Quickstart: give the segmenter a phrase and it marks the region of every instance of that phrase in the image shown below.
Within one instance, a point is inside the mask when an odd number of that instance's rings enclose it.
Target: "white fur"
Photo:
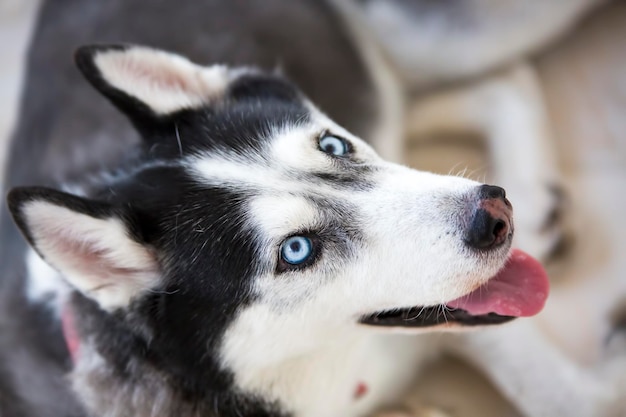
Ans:
[[[289,173],[298,171],[311,173],[328,171],[334,169],[333,159],[318,149],[318,141],[322,132],[328,131],[360,145],[355,147],[355,158],[380,161],[379,157],[371,147],[333,122],[311,105],[309,105],[312,121],[309,125],[289,126],[279,129],[274,129],[271,139],[271,147],[267,155],[249,155],[240,158],[229,155],[212,153],[208,155],[199,154],[187,159],[184,163],[199,182],[236,187],[275,189],[285,191],[301,191],[309,185],[290,179]],[[332,193],[337,191],[328,186],[322,186],[325,192]]]
[[[397,335],[381,334],[365,329],[347,330],[341,326],[320,328],[311,320],[302,320],[298,326],[293,316],[276,314],[261,306],[256,306],[243,313],[250,318],[240,318],[236,325],[232,326],[223,343],[224,363],[235,370],[236,384],[245,390],[270,399],[278,400],[298,417],[339,416],[358,416],[365,415],[383,404],[390,404],[400,398],[423,364],[430,360],[436,352],[437,342],[434,338]],[[361,398],[354,398],[359,383],[367,385],[367,393]],[[247,341],[241,338],[242,331],[249,335]],[[294,351],[304,352],[300,355],[292,356]],[[294,326],[302,331],[294,334]],[[278,339],[266,337],[274,334]]]
[[[237,160],[223,156],[215,156],[208,155],[201,157],[193,157],[188,160],[188,168],[191,174],[196,177],[199,181],[207,184],[231,186],[237,188],[249,188],[253,187],[257,188],[265,189],[269,188],[289,190],[289,187],[294,187],[298,185],[283,179],[285,178],[271,168],[259,167],[253,171],[248,169],[249,163],[243,160]]]
[[[274,198],[267,196],[253,199],[249,205],[249,217],[260,230],[263,235],[270,236],[286,236],[296,230],[305,230],[312,229],[317,223],[317,212],[314,206],[304,199],[304,198],[292,195],[287,195],[280,198]]]
[[[276,167],[283,169],[288,168],[305,172],[311,172],[331,169],[332,165],[332,160],[326,155],[318,150],[317,144],[321,132],[319,127],[315,124],[311,124],[308,128],[296,128],[298,127],[287,128],[280,132],[276,132],[272,139],[271,156],[276,161]],[[339,134],[334,129],[332,133]]]
[[[364,16],[368,29],[373,33],[404,80],[413,87],[428,87],[440,82],[480,75],[500,66],[507,65],[524,55],[535,52],[567,31],[586,11],[603,0],[529,1],[501,0],[467,0],[461,3],[439,2],[421,4],[421,13],[407,12],[397,2],[374,0],[364,4]]]
[[[97,300],[104,309],[112,309],[127,305],[132,297],[142,290],[146,290],[155,284],[159,276],[155,260],[145,248],[128,237],[128,232],[120,220],[114,218],[104,219],[97,219],[48,202],[34,200],[25,204],[23,212],[38,250],[50,265],[62,272],[66,281],[86,295]]]

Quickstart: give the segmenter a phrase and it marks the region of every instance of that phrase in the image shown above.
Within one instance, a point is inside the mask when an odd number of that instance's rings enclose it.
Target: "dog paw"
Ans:
[[[566,254],[571,242],[571,236],[566,230],[565,221],[568,198],[564,188],[558,185],[543,186],[537,185],[532,186],[511,185],[506,188],[514,206],[515,226],[515,245],[542,261],[546,261]]]

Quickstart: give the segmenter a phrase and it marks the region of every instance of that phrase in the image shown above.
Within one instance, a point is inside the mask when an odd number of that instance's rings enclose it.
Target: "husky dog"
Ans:
[[[282,79],[250,68],[199,67],[178,56],[142,47],[104,46],[80,48],[75,59],[88,80],[128,116],[144,140],[140,151],[109,172],[72,186],[72,193],[41,187],[19,187],[9,193],[9,206],[16,222],[35,250],[74,291],[64,316],[67,339],[75,343],[74,388],[92,414],[117,416],[220,415],[360,415],[394,399],[413,374],[428,342],[372,332],[367,326],[418,328],[495,324],[539,312],[548,293],[546,277],[538,263],[518,252],[508,258],[513,229],[511,208],[502,189],[459,178],[435,176],[382,161],[369,146],[323,115],[297,89]]]
[[[537,335],[528,321],[505,322],[540,311],[549,291],[545,274],[536,260],[510,247],[514,230],[512,209],[503,189],[461,178],[428,174],[384,161],[351,130],[375,143],[387,125],[394,134],[388,107],[379,105],[397,91],[383,88],[389,79],[371,71],[376,53],[354,48],[331,8],[318,1],[207,2],[204,16],[183,1],[156,3],[134,15],[131,1],[45,3],[31,53],[22,114],[12,146],[7,175],[10,215],[3,211],[1,257],[0,411],[7,416],[191,416],[365,416],[393,403],[407,390],[423,364],[440,351],[455,353],[478,365],[526,415],[621,416],[619,384],[624,368],[622,355],[606,358],[611,373],[590,373],[577,368]],[[78,81],[63,52],[70,43],[98,40],[154,43],[216,65],[200,66],[178,55],[148,47],[114,44],[84,47],[76,53],[76,63],[88,81],[130,120],[134,130],[96,95]],[[277,63],[302,91],[271,68]],[[476,333],[456,330],[489,326]]]
[[[144,141],[137,152],[111,170],[68,187],[72,193],[45,187],[17,187],[9,193],[9,206],[16,222],[36,252],[29,255],[39,274],[68,283],[70,292],[59,301],[67,307],[61,314],[75,363],[71,376],[74,389],[90,414],[108,416],[231,415],[358,416],[394,400],[406,387],[420,365],[440,343],[427,336],[391,335],[374,329],[399,328],[409,332],[497,324],[539,312],[548,293],[547,279],[539,263],[519,251],[509,252],[513,232],[512,211],[503,189],[462,179],[419,172],[381,160],[367,144],[327,118],[293,86],[281,78],[249,68],[201,67],[170,53],[134,46],[96,46],[79,49],[75,60],[87,79],[130,119]],[[592,396],[573,410],[566,403],[557,406],[582,415],[599,415],[605,405]],[[522,347],[533,361],[546,352],[534,352],[532,339]],[[502,357],[489,366],[499,366],[515,358]]]

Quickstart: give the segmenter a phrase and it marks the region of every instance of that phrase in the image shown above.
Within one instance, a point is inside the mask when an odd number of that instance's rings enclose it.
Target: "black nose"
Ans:
[[[478,195],[479,199],[506,199],[506,192],[503,188],[496,186],[486,184],[479,187]]]
[[[465,236],[465,241],[468,246],[478,249],[486,249],[496,247],[502,245],[508,238],[512,230],[511,222],[512,212],[510,204],[505,198],[506,194],[504,189],[500,187],[488,185],[481,185],[477,191],[477,201],[473,203],[474,208],[470,215]]]

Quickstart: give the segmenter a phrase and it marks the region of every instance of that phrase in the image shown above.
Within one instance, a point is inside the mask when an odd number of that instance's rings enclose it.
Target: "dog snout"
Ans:
[[[490,249],[500,246],[506,242],[512,233],[512,207],[510,203],[506,198],[506,193],[504,189],[500,187],[489,185],[483,185],[478,188],[476,201],[472,204],[473,208],[470,213],[465,239],[466,242],[470,247],[478,249]]]

